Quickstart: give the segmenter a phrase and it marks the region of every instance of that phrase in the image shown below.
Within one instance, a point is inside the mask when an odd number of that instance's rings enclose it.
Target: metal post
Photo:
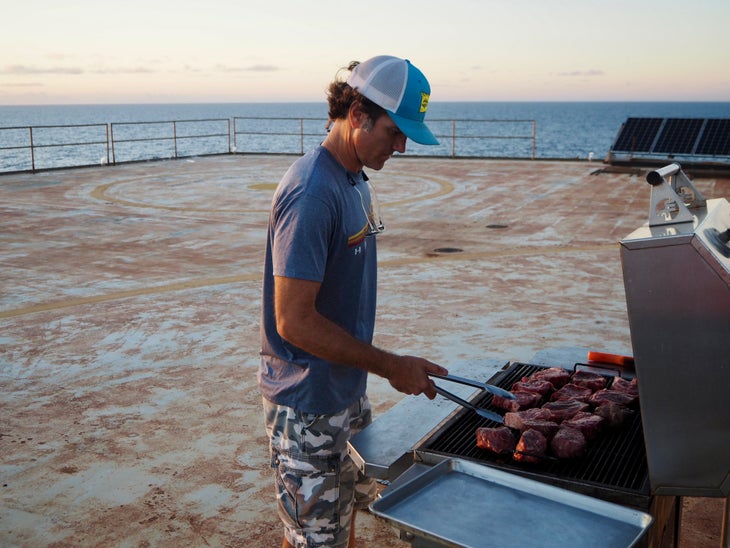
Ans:
[[[115,155],[114,141],[114,137],[113,128],[114,124],[110,123],[111,144],[112,152],[112,162],[115,166],[116,162]]]
[[[228,142],[228,152],[230,155],[231,151],[231,127],[230,118],[228,118],[227,121]]]
[[[174,151],[174,158],[177,158],[177,150],[176,131],[176,123],[177,122],[173,121],[173,131]]]
[[[455,158],[455,149],[456,129],[456,121],[452,119],[452,152],[451,154],[452,158]]]
[[[532,123],[533,128],[532,129],[532,150],[531,159],[535,161],[536,145],[536,120],[533,120]]]
[[[32,127],[29,127],[30,139],[30,147],[31,157],[32,171],[35,172],[34,150],[33,139],[33,134]]]
[[[106,162],[108,166],[109,164],[110,159],[109,144],[109,139],[110,135],[109,131],[109,124],[105,124],[106,136]]]
[[[303,118],[299,118],[300,124],[300,154],[303,155],[304,153],[304,135]]]

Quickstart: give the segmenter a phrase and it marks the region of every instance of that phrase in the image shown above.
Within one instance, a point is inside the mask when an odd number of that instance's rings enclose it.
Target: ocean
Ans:
[[[326,102],[318,103],[268,103],[0,106],[0,172],[31,169],[28,128],[33,127],[34,159],[36,169],[74,165],[83,165],[228,152],[228,127],[236,117],[235,152],[297,153],[315,146],[322,140],[327,116]],[[426,155],[528,158],[532,156],[534,120],[534,157],[538,159],[605,159],[623,123],[629,117],[730,118],[730,102],[431,102],[426,120],[441,142],[440,146],[428,147],[409,142],[407,154]],[[103,144],[110,123],[115,141],[111,159]],[[65,142],[90,143],[86,146],[56,146]],[[99,124],[92,127],[41,127],[78,125]],[[177,122],[174,129],[177,142],[172,143],[172,120]]]

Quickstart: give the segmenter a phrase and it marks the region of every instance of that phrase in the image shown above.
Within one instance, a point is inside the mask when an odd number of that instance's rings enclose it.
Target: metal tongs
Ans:
[[[430,376],[482,389],[496,395],[509,399],[515,399],[515,397],[511,392],[493,385],[453,375],[442,375],[429,373]],[[473,411],[482,417],[503,425],[503,417],[497,413],[484,409],[478,408],[469,402],[451,393],[436,385],[434,386],[437,393]]]

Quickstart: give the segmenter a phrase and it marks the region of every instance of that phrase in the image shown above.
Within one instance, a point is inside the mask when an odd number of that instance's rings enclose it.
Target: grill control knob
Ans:
[[[730,258],[730,228],[729,228],[722,232],[715,228],[707,228],[705,233],[709,240],[723,256]]]

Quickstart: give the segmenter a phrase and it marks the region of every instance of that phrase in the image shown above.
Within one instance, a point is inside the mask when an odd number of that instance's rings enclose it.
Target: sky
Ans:
[[[371,0],[351,3],[345,0],[237,0],[126,0],[119,2],[76,0],[0,0],[3,5],[0,21],[0,105],[249,102],[296,102],[325,101],[325,88],[348,62],[385,54],[407,58],[425,73],[432,87],[431,101],[730,101],[730,0],[419,0]]]

